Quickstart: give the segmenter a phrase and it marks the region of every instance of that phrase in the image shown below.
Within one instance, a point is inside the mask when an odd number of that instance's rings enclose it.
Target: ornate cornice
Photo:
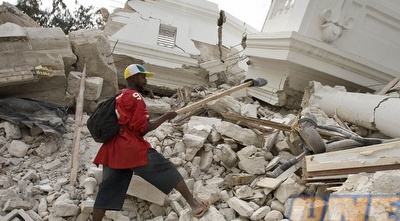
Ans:
[[[339,49],[303,35],[296,32],[280,32],[278,33],[261,33],[254,35],[249,35],[247,41],[247,47],[244,53],[251,58],[256,57],[268,59],[280,60],[289,62],[316,70],[327,74],[333,76],[371,88],[380,86],[393,79],[397,75],[395,71],[367,59],[347,53]],[[368,81],[368,85],[364,84]]]

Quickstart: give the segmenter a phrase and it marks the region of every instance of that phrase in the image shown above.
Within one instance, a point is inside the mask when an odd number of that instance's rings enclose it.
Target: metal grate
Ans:
[[[157,45],[170,48],[174,48],[175,44],[176,35],[177,29],[176,27],[169,26],[161,24],[159,28],[159,33],[157,41]]]

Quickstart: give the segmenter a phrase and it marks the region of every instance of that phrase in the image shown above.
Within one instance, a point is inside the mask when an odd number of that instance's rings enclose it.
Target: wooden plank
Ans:
[[[382,95],[386,94],[391,88],[399,82],[400,78],[400,77],[397,77],[395,78],[386,85],[383,89],[376,93],[374,94]]]
[[[235,114],[227,113],[221,113],[222,116],[227,119],[236,120],[246,122],[251,124],[260,125],[266,126],[284,131],[289,131],[291,130],[291,126],[285,124],[279,123],[273,121],[260,119],[257,118],[247,117]]]
[[[71,167],[70,182],[71,186],[74,186],[75,183],[77,178],[77,173],[79,164],[78,159],[79,152],[80,148],[80,138],[82,126],[83,107],[84,99],[85,84],[86,70],[86,64],[85,62],[84,66],[80,83],[80,87],[79,92],[77,99],[76,109],[75,116],[75,127],[73,141],[72,159]]]
[[[277,177],[277,179],[280,179],[284,181],[285,180],[292,174],[298,170],[298,169],[302,167],[302,161],[305,159],[302,159],[302,160],[298,162],[292,166],[284,172]]]
[[[343,182],[348,179],[348,174],[341,174],[343,175],[325,176],[321,176],[309,177],[303,176],[303,179],[301,179],[307,183],[312,183],[325,182],[323,183],[332,182]]]
[[[264,188],[264,194],[267,195],[277,188],[280,184],[284,182],[289,176],[295,172],[300,168],[301,168],[302,163],[303,162],[299,161],[288,169],[282,173],[282,174],[275,178],[269,178],[274,180],[273,181],[274,184],[269,184],[271,185],[263,184],[267,186],[265,187]],[[258,186],[258,183],[257,184]]]
[[[257,182],[256,185],[260,187],[267,188],[275,189],[277,187],[282,183],[282,181],[281,179],[273,178],[265,177],[267,178],[264,178]]]
[[[239,121],[238,120],[237,125],[244,127],[246,127],[252,130],[258,135],[271,134],[273,130],[274,129],[270,129],[262,127],[258,125],[246,122]]]
[[[331,170],[312,172],[307,172],[309,177],[320,176],[333,176],[347,174],[367,173],[371,173],[379,171],[400,169],[400,163],[396,163],[398,164],[393,164],[374,166],[365,167],[349,168],[343,169]]]
[[[221,113],[222,116],[227,119],[240,121],[249,123],[259,125],[265,126],[284,131],[290,131],[292,130],[292,126],[268,120],[255,118],[251,117],[242,116],[237,114],[227,113]],[[336,136],[334,137],[342,136],[343,138],[343,135],[334,132],[334,133],[322,130],[321,130],[317,128],[317,131],[322,138],[327,139],[331,139],[329,138]]]
[[[336,122],[342,127],[348,130],[351,130],[345,122],[344,122],[336,113],[333,117]]]
[[[306,177],[323,176],[328,176],[350,174],[364,172],[373,172],[381,170],[400,169],[400,141],[399,141],[380,144],[338,151],[324,153],[307,156],[305,158],[305,164],[303,168],[303,173]]]

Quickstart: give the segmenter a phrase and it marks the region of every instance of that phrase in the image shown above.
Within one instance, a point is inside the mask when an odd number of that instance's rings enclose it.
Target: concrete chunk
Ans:
[[[267,162],[263,156],[257,156],[257,148],[254,146],[247,146],[238,152],[238,156],[240,160],[238,164],[239,168],[251,174],[264,174],[265,172],[265,168],[267,164]]]
[[[268,206],[264,206],[259,208],[251,215],[250,219],[255,221],[256,220],[260,220],[264,218],[271,210],[272,209]]]
[[[18,139],[22,137],[22,135],[19,127],[18,126],[7,121],[0,123],[0,128],[4,128],[6,134],[6,138],[9,139]]]
[[[196,154],[203,146],[206,139],[203,137],[198,136],[189,134],[185,134],[183,137],[183,143],[185,144],[186,148],[186,160],[190,161],[194,158]]]
[[[10,40],[11,37],[14,41],[16,39],[23,40],[27,40],[27,34],[25,30],[20,26],[16,24],[8,22],[4,24],[1,24],[0,27],[0,41],[4,41],[1,39],[7,38],[7,40]]]
[[[232,123],[224,121],[221,122],[215,125],[215,129],[221,134],[233,139],[238,142],[245,145],[253,145],[260,146],[260,139],[257,134],[250,129],[244,128]]]
[[[231,96],[226,96],[210,102],[206,104],[206,106],[217,113],[221,113],[225,112],[232,113],[236,113],[240,114],[241,108],[241,103]]]
[[[296,174],[292,174],[289,178],[282,183],[276,190],[274,194],[275,197],[282,203],[283,203],[289,198],[295,195],[300,194],[306,189],[306,186],[300,183],[301,179]]]
[[[103,84],[103,79],[99,77],[86,77],[85,80],[85,86],[84,99],[93,101],[98,100],[101,94],[101,92]],[[77,97],[79,93],[80,84],[82,73],[73,71],[68,75],[68,87],[67,89],[68,93],[69,93],[75,97]]]
[[[216,147],[222,151],[217,152],[218,159],[219,158],[224,166],[228,168],[232,168],[232,167],[236,166],[237,162],[238,162],[238,158],[235,151],[233,151],[231,147],[227,144],[220,144]]]
[[[23,157],[25,156],[29,148],[29,146],[23,142],[18,140],[13,140],[10,144],[9,148],[8,149],[9,153],[13,156],[22,158]]]
[[[241,174],[228,174],[225,178],[224,180],[228,186],[232,186],[243,185],[251,183],[256,177],[257,176],[249,174],[243,173],[239,173]]]
[[[4,217],[0,217],[0,220],[5,221],[13,221],[17,219],[19,220],[18,216],[19,217],[22,217],[24,221],[35,221],[30,217],[28,213],[27,213],[22,209],[15,209],[13,210],[5,216]]]
[[[217,184],[208,184],[210,185],[202,186],[201,186],[195,189],[193,194],[197,197],[196,198],[204,200],[208,200],[210,203],[214,203],[218,201],[221,197],[221,188],[220,190]]]
[[[11,211],[15,209],[20,209],[27,210],[32,208],[32,207],[31,203],[18,198],[12,198],[14,199],[9,199],[3,206],[3,211]]]
[[[128,188],[127,193],[129,195],[137,197],[156,204],[160,205],[164,205],[166,195],[161,191],[151,184],[142,178],[136,175],[133,175],[132,178],[131,182]]]
[[[215,206],[210,206],[210,208],[208,210],[199,220],[221,221],[225,221],[230,219],[225,219],[224,215],[220,213],[221,212],[214,207]]]
[[[82,71],[84,64],[88,59],[94,61],[87,63],[87,76],[90,77],[96,76],[104,79],[101,96],[105,97],[114,95],[118,91],[117,73],[112,56],[108,56],[111,52],[110,44],[107,38],[101,30],[97,29],[88,29],[75,31],[69,33],[69,38],[72,46],[74,50],[74,53],[78,55],[78,60],[77,65]]]
[[[282,220],[283,218],[283,214],[281,212],[274,210],[270,211],[265,217],[264,220],[267,221],[271,221]]]
[[[234,210],[242,216],[247,217],[249,218],[252,214],[254,211],[254,210],[247,202],[236,197],[231,197],[227,202],[230,208],[234,209]]]

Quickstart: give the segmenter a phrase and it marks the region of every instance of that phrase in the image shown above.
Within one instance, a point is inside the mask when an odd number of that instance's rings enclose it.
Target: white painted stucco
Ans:
[[[126,4],[137,13],[130,11],[118,11],[114,13],[112,20],[125,25],[115,33],[109,37],[112,46],[118,40],[114,53],[122,54],[141,59],[148,63],[165,66],[171,68],[179,68],[183,65],[198,65],[197,60],[190,57],[200,54],[193,41],[197,41],[212,45],[218,44],[217,22],[219,15],[218,5],[214,3],[206,1],[184,0],[165,0],[163,1],[130,1]],[[245,24],[226,12],[227,21],[223,26],[222,44],[228,48],[241,44],[241,37],[243,33],[255,33],[258,31]],[[177,28],[176,47],[172,48],[166,48],[157,45],[157,40],[160,24],[172,26]]]
[[[261,33],[249,35],[245,54],[249,56],[252,63],[249,67],[247,76],[253,76],[264,77],[272,82],[280,82],[257,89],[249,89],[251,94],[272,104],[281,106],[287,104],[289,96],[301,96],[301,93],[310,80],[319,81],[330,86],[342,85],[351,91],[372,92],[382,88],[395,77],[400,77],[400,9],[400,1],[392,0],[385,1],[373,0],[275,0],[271,6]]]

